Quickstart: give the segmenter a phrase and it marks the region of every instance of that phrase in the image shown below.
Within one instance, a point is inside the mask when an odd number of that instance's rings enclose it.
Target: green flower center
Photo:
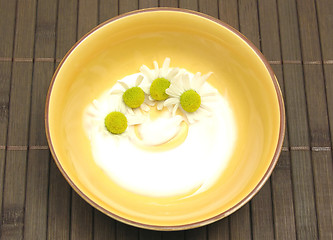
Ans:
[[[186,90],[180,97],[180,103],[183,109],[186,111],[191,113],[194,112],[200,107],[201,103],[201,98],[199,94],[196,91],[192,90]]]
[[[159,101],[164,100],[168,98],[168,96],[165,92],[166,89],[169,88],[170,84],[169,80],[168,80],[164,78],[156,78],[152,83],[150,87],[150,94],[153,99]]]
[[[123,113],[115,111],[110,113],[105,117],[105,119],[104,124],[108,131],[113,134],[119,134],[124,133],[127,127],[127,120],[126,116]]]
[[[124,93],[122,97],[123,97],[123,100],[126,105],[131,108],[136,108],[140,106],[144,101],[145,97],[144,92],[140,87],[134,87],[127,89]]]

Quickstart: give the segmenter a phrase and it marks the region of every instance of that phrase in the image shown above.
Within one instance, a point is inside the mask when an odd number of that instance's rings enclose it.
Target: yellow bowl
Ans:
[[[94,207],[117,220],[139,227],[160,230],[175,230],[192,228],[208,224],[229,215],[245,204],[258,192],[270,175],[278,159],[284,137],[285,119],[283,99],[275,76],[267,61],[254,45],[236,30],[224,23],[207,15],[187,10],[164,8],[157,8],[131,12],[112,19],[95,28],[74,45],[61,62],[52,79],[47,98],[45,119],[48,142],[54,158],[61,172],[77,193]],[[209,80],[222,94],[227,92],[229,103],[234,113],[237,129],[237,137],[234,151],[226,168],[211,188],[199,194],[181,199],[143,196],[124,189],[111,180],[94,162],[90,147],[90,143],[83,130],[82,117],[84,108],[103,92],[125,76],[137,72],[142,64],[152,67],[154,59],[161,63],[166,57],[170,57],[172,65],[187,69],[191,72],[215,72]]]

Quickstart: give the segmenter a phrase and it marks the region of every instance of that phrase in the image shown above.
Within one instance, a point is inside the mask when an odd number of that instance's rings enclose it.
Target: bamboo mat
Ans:
[[[1,239],[123,239],[180,239],[232,239],[333,239],[333,183],[332,152],[333,116],[333,0],[327,0],[55,0],[0,0],[0,193]],[[285,99],[287,119],[287,131],[280,159],[271,177],[257,195],[245,206],[230,216],[210,225],[192,230],[173,232],[149,231],[129,226],[111,219],[90,206],[73,191],[58,170],[50,154],[44,132],[44,106],[47,89],[56,66],[68,50],[79,38],[98,24],[119,14],[137,9],[158,6],[179,7],[199,11],[220,19],[239,30],[261,50],[272,66],[279,81]]]

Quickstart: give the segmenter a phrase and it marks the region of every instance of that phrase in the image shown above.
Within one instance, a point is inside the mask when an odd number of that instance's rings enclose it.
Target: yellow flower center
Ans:
[[[168,96],[165,92],[166,89],[169,88],[170,84],[169,80],[168,80],[164,78],[156,78],[152,83],[150,87],[150,94],[153,99],[159,101],[164,100],[168,98]]]
[[[124,93],[122,97],[123,97],[123,100],[126,105],[131,108],[136,108],[140,106],[144,101],[145,97],[143,90],[139,87],[134,87],[127,89]]]
[[[190,113],[194,112],[200,107],[201,103],[201,98],[199,94],[196,91],[192,90],[186,90],[180,97],[180,103],[183,109],[188,112]]]
[[[124,132],[127,128],[127,120],[126,116],[123,113],[115,111],[110,113],[105,117],[105,119],[104,124],[108,131],[113,134],[120,134]]]

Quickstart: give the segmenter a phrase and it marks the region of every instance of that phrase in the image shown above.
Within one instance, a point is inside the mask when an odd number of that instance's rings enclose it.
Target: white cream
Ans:
[[[180,124],[183,120],[182,116],[179,115],[172,117],[170,113],[165,112],[157,119],[153,120],[149,118],[144,123],[139,125],[138,130],[143,144],[155,146],[153,145],[159,145],[167,142],[174,138],[178,134],[180,130]]]
[[[196,194],[208,189],[214,183],[226,166],[234,148],[234,144],[236,140],[236,129],[235,122],[232,111],[227,101],[219,94],[216,100],[209,103],[211,108],[215,110],[211,116],[189,125],[188,134],[184,142],[176,147],[167,151],[151,151],[143,149],[135,143],[139,142],[149,146],[154,146],[162,144],[174,138],[180,132],[182,117],[178,115],[172,118],[171,114],[162,114],[159,119],[153,120],[148,118],[146,122],[139,126],[138,130],[141,140],[125,137],[115,137],[102,131],[99,131],[86,125],[86,131],[88,136],[90,136],[92,151],[95,161],[113,180],[123,187],[136,193],[150,196],[159,197]],[[103,106],[108,99],[105,93],[97,99]],[[137,73],[126,77],[127,80],[136,80]],[[216,89],[207,83],[207,88]],[[127,131],[134,131],[132,127]],[[86,114],[84,118],[90,118]]]

